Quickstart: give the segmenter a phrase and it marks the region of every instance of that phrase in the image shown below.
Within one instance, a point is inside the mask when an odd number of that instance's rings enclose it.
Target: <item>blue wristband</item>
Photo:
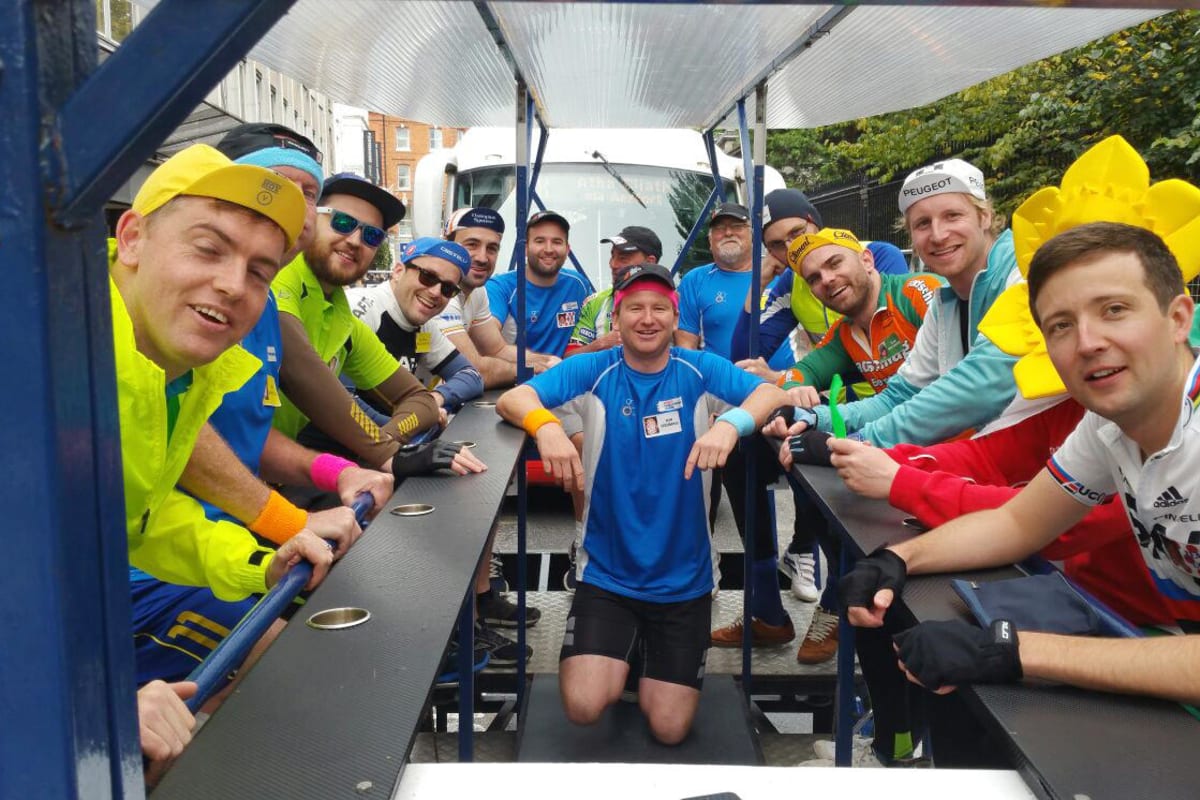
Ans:
[[[717,420],[727,422],[737,430],[739,437],[744,437],[752,435],[755,431],[756,427],[753,416],[747,411],[739,407],[735,407],[718,416]]]

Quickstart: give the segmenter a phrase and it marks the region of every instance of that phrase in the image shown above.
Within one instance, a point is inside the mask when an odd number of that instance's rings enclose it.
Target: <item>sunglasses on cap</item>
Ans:
[[[418,279],[421,284],[428,288],[439,286],[442,296],[447,299],[451,299],[458,295],[460,291],[460,287],[457,283],[450,281],[441,279],[436,273],[415,264],[405,264],[406,269],[412,269],[417,271]]]
[[[261,131],[246,137],[261,140],[261,144],[254,149],[260,149],[272,146],[287,149],[295,149],[310,157],[319,165],[323,165],[323,153],[310,142],[302,141],[283,134],[267,131]]]
[[[369,247],[378,247],[386,239],[386,232],[381,228],[361,222],[351,215],[333,208],[325,206],[316,208],[317,213],[330,215],[330,227],[339,234],[348,236],[361,227],[362,233],[361,237],[363,244]]]

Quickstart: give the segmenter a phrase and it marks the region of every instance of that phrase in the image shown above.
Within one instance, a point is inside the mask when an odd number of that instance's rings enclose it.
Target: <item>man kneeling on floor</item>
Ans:
[[[615,322],[622,346],[605,351],[578,355],[501,396],[496,410],[510,423],[522,425],[535,440],[544,462],[567,490],[582,486],[585,493],[584,533],[579,552],[577,589],[568,619],[561,655],[560,684],[566,716],[576,724],[594,724],[621,695],[633,660],[640,664],[639,702],[655,738],[666,744],[677,744],[687,736],[698,705],[708,647],[713,577],[707,522],[709,473],[699,471],[721,466],[740,438],[756,431],[773,409],[788,403],[785,393],[710,353],[671,347],[679,316],[678,297],[669,271],[654,263],[627,267],[614,286]],[[549,409],[571,401],[585,424],[583,461]],[[706,394],[739,406],[727,412],[708,430]]]

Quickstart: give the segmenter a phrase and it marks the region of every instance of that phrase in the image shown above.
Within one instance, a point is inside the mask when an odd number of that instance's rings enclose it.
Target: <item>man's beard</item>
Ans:
[[[721,242],[713,251],[714,259],[720,266],[738,266],[745,258],[748,248],[738,241]]]
[[[311,248],[305,254],[305,260],[313,274],[323,283],[333,286],[351,286],[363,277],[369,268],[370,264],[355,268],[352,273],[345,270],[335,270],[332,266],[333,261],[336,257],[332,250],[327,250],[322,254],[315,252],[315,248]]]

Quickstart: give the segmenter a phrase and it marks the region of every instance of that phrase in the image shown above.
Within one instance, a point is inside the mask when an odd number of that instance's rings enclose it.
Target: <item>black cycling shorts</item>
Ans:
[[[581,581],[577,587],[567,621],[560,661],[576,655],[600,655],[632,663],[636,654],[641,656],[641,677],[692,687],[699,690],[703,682],[707,654],[711,641],[711,595],[707,593],[693,600],[670,603],[655,603],[625,597]]]

